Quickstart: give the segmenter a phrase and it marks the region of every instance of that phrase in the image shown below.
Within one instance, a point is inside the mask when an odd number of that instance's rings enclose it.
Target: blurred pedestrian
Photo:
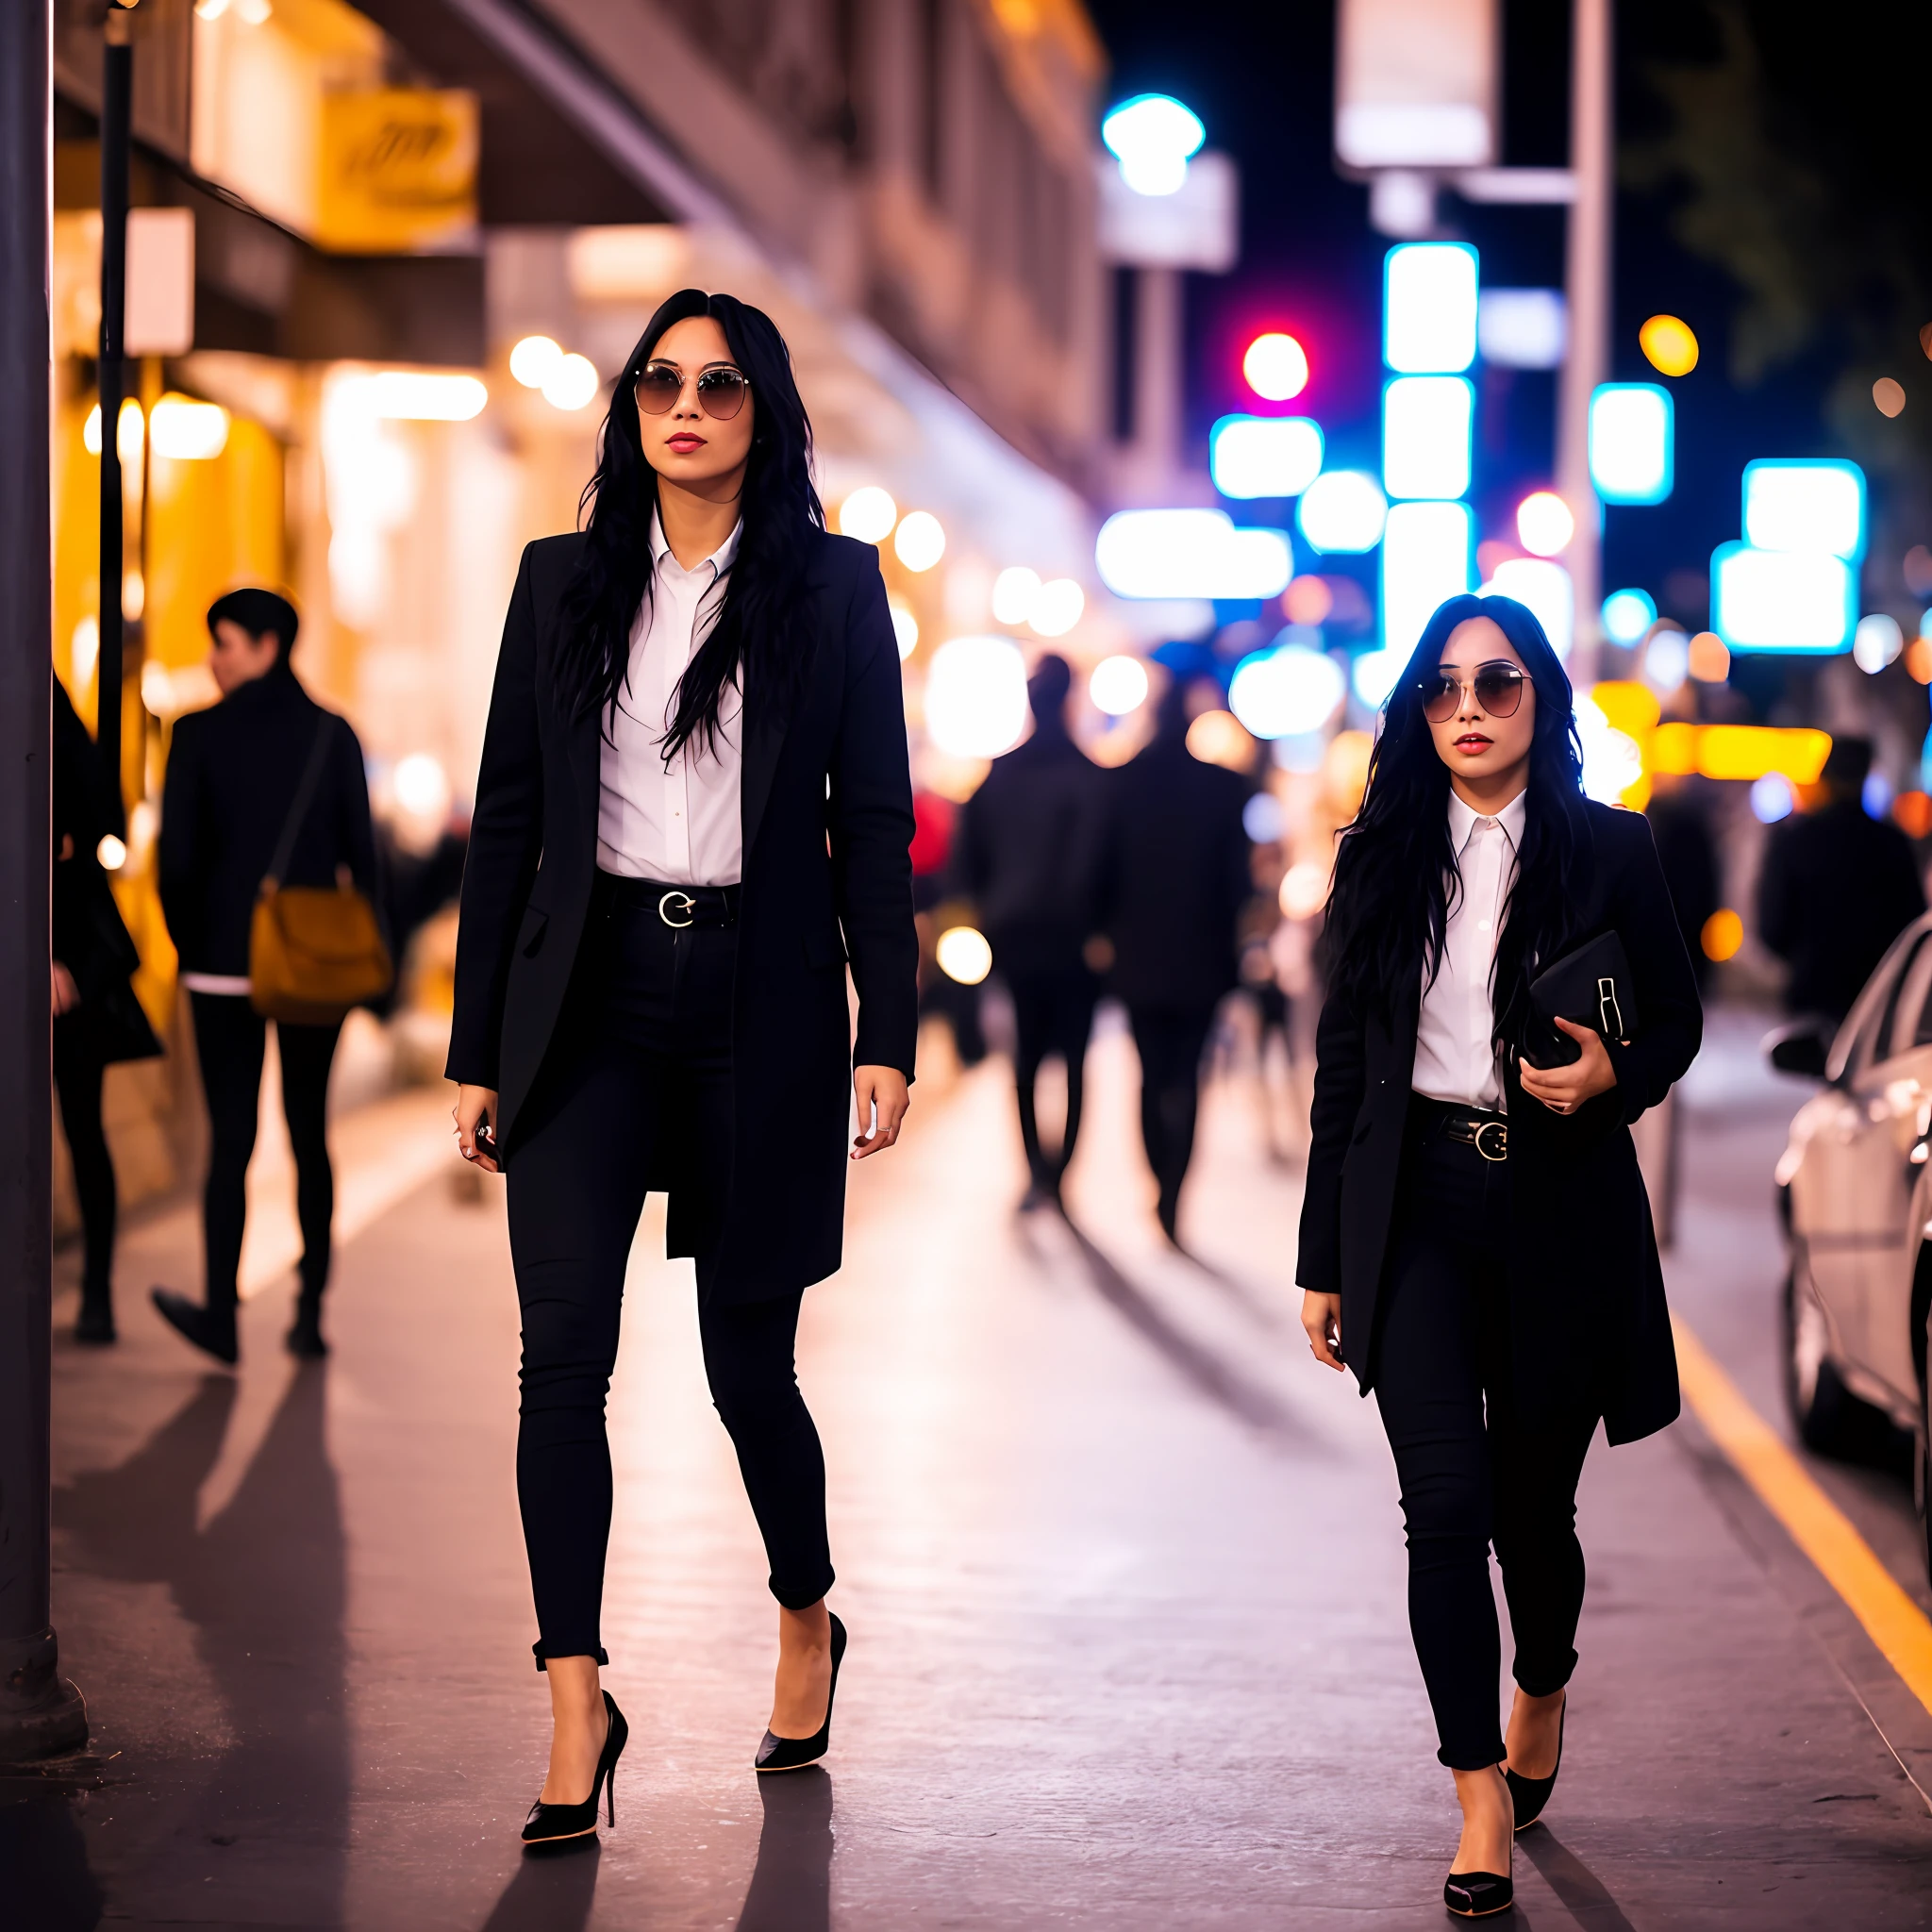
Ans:
[[[1234,773],[1196,758],[1188,749],[1187,687],[1175,679],[1159,700],[1154,739],[1107,780],[1108,819],[1100,885],[1100,921],[1115,951],[1108,989],[1126,1005],[1141,1068],[1141,1120],[1143,1144],[1158,1185],[1158,1218],[1169,1241],[1177,1242],[1178,1200],[1192,1155],[1203,1055],[1220,1001],[1237,983],[1238,921],[1251,891],[1250,844],[1241,820],[1246,788]]]
[[[780,1607],[774,1707],[755,1766],[772,1773],[813,1763],[825,1753],[844,1628],[824,1603],[832,1583],[821,1443],[795,1380],[794,1338],[804,1290],[840,1266],[849,1108],[858,1099],[857,1159],[894,1144],[906,1112],[917,1030],[917,952],[908,849],[914,827],[897,646],[875,550],[827,533],[810,475],[810,429],[783,340],[767,316],[730,296],[684,290],[658,307],[614,386],[584,529],[525,549],[497,664],[461,900],[450,1073],[463,1156],[508,1175],[510,1244],[524,1320],[518,1489],[554,1721],[548,1774],[522,1834],[527,1843],[591,1833],[628,1731],[599,1678],[601,1596],[613,1491],[604,1413],[628,1257],[647,1188],[669,1190],[668,1251],[695,1257],[700,1339],[714,1402],[736,1448]],[[845,990],[847,953],[858,997],[856,1052]]]
[[[271,874],[284,886],[328,888],[347,879],[371,901],[378,889],[363,752],[348,721],[314,703],[298,680],[290,661],[299,625],[294,608],[275,591],[247,587],[225,593],[208,608],[209,662],[222,701],[175,723],[164,787],[158,875],[163,909],[191,1001],[199,1070],[209,1116],[210,1154],[204,1197],[205,1299],[201,1304],[164,1287],[153,1291],[157,1308],[185,1338],[226,1364],[237,1361],[238,1279],[246,1212],[246,1173],[256,1142],[268,1023],[252,1003],[251,938],[258,897]],[[313,1359],[328,1353],[319,1319],[330,1268],[333,1178],[325,1130],[329,1074],[341,1022],[275,1024],[283,1106],[296,1167],[298,1218],[303,1241],[298,1304],[286,1343],[296,1356]]]
[[[119,818],[103,779],[94,745],[58,678],[53,684],[52,881],[52,995],[55,1082],[82,1223],[84,1256],[81,1301],[74,1336],[81,1342],[110,1343],[117,1338],[112,1305],[112,1268],[117,1215],[117,1187],[102,1113],[104,1071],[110,1063],[157,1056],[162,1051],[129,984],[141,959],[112,895],[98,846]]]
[[[1788,1011],[1842,1020],[1893,940],[1926,906],[1910,841],[1897,825],[1866,813],[1862,791],[1871,768],[1874,748],[1867,738],[1846,737],[1834,741],[1821,774],[1823,800],[1816,809],[1792,815],[1772,830],[1759,878],[1757,923],[1764,944],[1791,968],[1784,996]]]
[[[1696,1055],[1702,1021],[1694,982],[1646,823],[1584,798],[1569,681],[1534,615],[1511,599],[1463,595],[1436,610],[1390,699],[1362,808],[1341,841],[1328,913],[1327,973],[1297,1275],[1306,1291],[1303,1318],[1316,1358],[1374,1390],[1395,1458],[1408,1539],[1410,1627],[1439,1733],[1439,1760],[1454,1772],[1464,1828],[1443,1897],[1451,1911],[1474,1917],[1509,1905],[1512,1834],[1539,1817],[1555,1786],[1585,1580],[1574,1497],[1598,1420],[1614,1444],[1660,1430],[1678,1413],[1678,1384],[1664,1291],[1629,1123],[1661,1100]],[[1577,1055],[1532,1011],[1532,983],[1586,940],[1621,940],[1638,1019],[1630,1039],[1599,1035],[1600,995],[1576,996],[1592,1024],[1555,1021]],[[1500,1641],[1488,1560],[1493,1541],[1509,1604],[1516,1692],[1506,1739],[1497,1723]]]
[[[1035,730],[1021,745],[998,758],[961,812],[954,857],[957,889],[974,905],[1015,1009],[1015,1091],[1030,1183],[1022,1208],[1058,1205],[1062,1180],[1074,1150],[1082,1114],[1085,1058],[1101,983],[1082,953],[1091,937],[1105,811],[1101,774],[1073,740],[1064,716],[1073,676],[1066,659],[1049,652],[1041,658],[1027,683]],[[1059,1145],[1050,1153],[1042,1145],[1035,1100],[1040,1070],[1047,1058],[1060,1058],[1066,1070],[1066,1108]]]
[[[1723,905],[1719,857],[1710,821],[1709,781],[1699,775],[1657,774],[1646,810],[1661,867],[1702,997],[1707,991],[1715,964],[1703,944],[1706,924]]]

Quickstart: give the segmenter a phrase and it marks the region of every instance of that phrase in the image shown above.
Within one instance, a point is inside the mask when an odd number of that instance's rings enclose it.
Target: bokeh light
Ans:
[[[902,604],[893,603],[889,606],[899,658],[903,660],[908,658],[916,648],[919,637],[919,626],[915,614]]]
[[[1000,572],[994,581],[991,596],[991,611],[996,623],[1016,626],[1025,624],[1031,616],[1041,587],[1041,580],[1036,572],[1024,566],[1013,566]]]
[[[1720,683],[1728,679],[1730,665],[1730,653],[1724,641],[1715,632],[1707,630],[1692,636],[1688,652],[1687,666],[1690,676],[1694,680],[1706,683]]]
[[[946,545],[945,531],[937,517],[925,510],[914,510],[899,523],[893,541],[893,547],[900,561],[911,572],[922,573],[934,567],[942,558]]]
[[[1272,791],[1260,791],[1249,797],[1242,809],[1242,825],[1250,841],[1257,844],[1270,844],[1279,840],[1286,825],[1286,816],[1280,800]]]
[[[1244,658],[1230,682],[1229,707],[1237,720],[1254,737],[1269,741],[1315,731],[1325,723],[1346,693],[1343,672],[1329,657],[1304,644],[1289,643]]]
[[[862,541],[879,543],[890,534],[898,519],[897,506],[888,491],[879,486],[868,485],[854,491],[841,504],[838,515],[839,532]]]
[[[451,797],[451,787],[442,764],[432,755],[424,751],[408,755],[398,761],[391,776],[391,789],[397,807],[414,817],[441,821],[447,811]]]
[[[1795,806],[1795,795],[1790,782],[1782,773],[1771,772],[1763,774],[1753,782],[1749,796],[1754,816],[1761,823],[1768,824],[1777,823],[1790,815]]]
[[[1216,490],[1235,499],[1283,498],[1299,496],[1321,471],[1324,442],[1319,424],[1306,417],[1260,417],[1241,415],[1223,418],[1214,425],[1209,439],[1209,468]]]
[[[1309,626],[1321,625],[1328,617],[1334,607],[1334,592],[1320,576],[1303,575],[1291,581],[1282,599],[1283,612],[1290,622]]]
[[[940,935],[936,946],[937,962],[949,978],[962,985],[976,986],[987,978],[992,964],[991,947],[986,938],[974,927],[961,925],[948,928]]]
[[[967,636],[951,639],[935,650],[928,669],[924,693],[925,726],[939,749],[959,758],[992,758],[1010,748],[1020,739],[1028,716],[1025,667],[1020,649],[1008,637]]]
[[[1202,713],[1191,722],[1186,736],[1187,750],[1199,760],[1238,772],[1245,772],[1252,763],[1255,741],[1230,711],[1215,708]]]
[[[1257,394],[1270,401],[1286,401],[1300,393],[1309,378],[1309,366],[1304,348],[1294,337],[1284,332],[1271,331],[1255,338],[1243,356],[1242,370],[1245,380]]]
[[[1306,860],[1290,867],[1284,875],[1279,889],[1278,903],[1284,917],[1292,920],[1311,919],[1322,910],[1327,899],[1329,884],[1329,868],[1318,862]]]
[[[1124,183],[1139,193],[1157,196],[1174,193],[1185,183],[1188,159],[1202,147],[1207,133],[1199,117],[1174,97],[1160,94],[1141,94],[1118,105],[1104,119],[1101,131],[1104,144],[1116,156]]]
[[[1659,314],[1650,317],[1639,330],[1640,346],[1646,358],[1660,374],[1674,377],[1685,376],[1694,369],[1699,358],[1699,345],[1696,336],[1687,324],[1674,315]]]
[[[1592,391],[1589,413],[1589,463],[1592,483],[1605,503],[1650,506],[1668,498],[1674,486],[1674,403],[1671,393],[1657,385],[1642,383],[1604,383]]]
[[[96,858],[103,869],[108,872],[118,872],[125,865],[127,858],[127,848],[123,839],[109,832],[100,839],[96,847]]]
[[[540,390],[564,354],[560,344],[546,335],[538,334],[522,338],[510,351],[508,365],[511,375],[523,387]]]
[[[229,429],[229,413],[220,406],[171,392],[160,397],[150,411],[149,427],[155,456],[179,460],[208,460],[220,455],[226,445]]]
[[[1885,613],[1871,613],[1860,619],[1855,630],[1852,655],[1858,668],[1870,675],[1876,675],[1897,659],[1905,649],[1903,629],[1895,619]]]
[[[573,353],[561,356],[546,373],[541,384],[541,392],[552,406],[565,412],[575,412],[585,408],[597,396],[601,384],[595,366],[582,355]]]
[[[1700,937],[1703,952],[1714,962],[1723,963],[1735,956],[1741,946],[1744,935],[1743,921],[1735,910],[1725,908],[1715,912],[1705,922]]]
[[[1047,639],[1064,636],[1078,623],[1085,609],[1085,591],[1076,580],[1063,577],[1049,580],[1041,585],[1028,622],[1037,634]]]
[[[1874,403],[1881,414],[1889,418],[1897,418],[1906,408],[1906,392],[1902,385],[1892,377],[1881,377],[1873,384],[1872,394]]]
[[[1095,665],[1089,680],[1089,694],[1096,708],[1111,717],[1125,716],[1139,708],[1146,699],[1150,686],[1145,666],[1137,658],[1122,654],[1108,657]]]
[[[1903,658],[1908,674],[1920,685],[1932,685],[1932,638],[1922,635],[1908,642]]]
[[[1382,537],[1388,503],[1375,478],[1359,471],[1333,471],[1317,475],[1298,501],[1295,522],[1304,538],[1316,551],[1339,554],[1359,554],[1373,549]]]
[[[1478,274],[1476,250],[1466,243],[1425,242],[1401,244],[1389,250],[1385,259],[1384,321],[1384,359],[1391,369],[1402,374],[1457,374],[1469,368],[1476,354],[1478,327]]]
[[[1629,649],[1639,644],[1657,617],[1655,603],[1645,591],[1632,588],[1617,591],[1606,597],[1601,608],[1600,618],[1605,636],[1612,642]]]
[[[1690,674],[1690,641],[1686,634],[1673,625],[1657,629],[1643,648],[1641,678],[1655,691],[1667,694],[1677,690]]]
[[[1550,491],[1538,491],[1526,496],[1519,506],[1516,514],[1517,532],[1524,547],[1537,557],[1554,558],[1569,544],[1574,533],[1574,519],[1564,498]]]

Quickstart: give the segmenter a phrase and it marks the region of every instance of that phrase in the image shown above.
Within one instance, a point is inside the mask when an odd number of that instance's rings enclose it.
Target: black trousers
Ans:
[[[102,1105],[104,1064],[81,1026],[79,1014],[65,1014],[54,1020],[53,1066],[63,1131],[69,1148],[84,1236],[83,1300],[101,1305],[110,1300],[112,1262],[117,1221],[116,1179],[103,1124]]]
[[[235,1307],[246,1209],[245,1176],[257,1138],[267,1023],[243,996],[193,992],[191,996],[200,1073],[210,1119],[211,1145],[204,1200],[207,1296],[209,1307]],[[318,1300],[329,1277],[334,1189],[325,1134],[327,1087],[341,1024],[305,1025],[276,1023],[284,1112],[296,1165],[298,1219],[304,1245],[299,1273],[304,1299]]]
[[[1141,1124],[1144,1147],[1159,1189],[1158,1211],[1163,1226],[1172,1237],[1176,1224],[1179,1194],[1191,1159],[1197,1118],[1201,1061],[1219,1002],[1177,1007],[1129,1007],[1129,1021],[1141,1066]]]
[[[594,903],[569,1005],[573,1017],[507,1165],[509,1232],[523,1321],[518,1489],[540,1632],[536,1657],[607,1656],[600,1641],[601,1598],[613,1492],[604,1410],[617,1351],[626,1266],[649,1180],[675,1165],[679,1187],[695,1190],[702,1350],[712,1399],[731,1438],[768,1556],[771,1590],[782,1605],[800,1609],[823,1598],[834,1581],[825,1520],[824,1455],[795,1378],[794,1341],[801,1293],[724,1307],[708,1296],[710,1256],[725,1209],[732,1134],[731,1010],[737,937],[734,927],[666,927],[653,908],[617,902],[604,890]]]
[[[1458,1771],[1493,1766],[1505,1757],[1499,1717],[1500,1641],[1489,1564],[1491,1545],[1500,1564],[1516,1647],[1512,1675],[1526,1694],[1546,1696],[1566,1685],[1577,1661],[1574,1643],[1585,1589],[1584,1557],[1575,1531],[1575,1491],[1597,1417],[1579,1414],[1566,1426],[1529,1431],[1514,1422],[1502,1238],[1508,1218],[1509,1163],[1487,1161],[1474,1147],[1445,1140],[1425,1102],[1412,1108],[1374,1352],[1376,1399],[1397,1467],[1409,1556],[1408,1608],[1412,1636],[1437,1725],[1441,1763]],[[1559,1291],[1558,1265],[1553,1261],[1551,1291]]]
[[[1082,965],[1058,971],[1006,974],[1014,1007],[1016,1030],[1016,1091],[1023,1142],[1033,1185],[1056,1192],[1074,1154],[1081,1122],[1084,1094],[1084,1063],[1099,991],[1098,979]],[[1058,1148],[1052,1157],[1043,1152],[1035,1104],[1041,1064],[1053,1056],[1065,1061],[1067,1091],[1065,1123]]]

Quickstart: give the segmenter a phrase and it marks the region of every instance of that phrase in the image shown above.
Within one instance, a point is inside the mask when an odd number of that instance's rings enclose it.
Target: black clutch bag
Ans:
[[[1613,930],[1596,938],[1552,963],[1532,980],[1529,991],[1532,1012],[1531,1038],[1523,1048],[1532,1064],[1543,1067],[1574,1063],[1582,1054],[1578,1042],[1553,1024],[1557,1017],[1591,1028],[1607,1039],[1624,1041],[1635,1037],[1639,1024],[1636,991],[1625,952],[1619,936]]]

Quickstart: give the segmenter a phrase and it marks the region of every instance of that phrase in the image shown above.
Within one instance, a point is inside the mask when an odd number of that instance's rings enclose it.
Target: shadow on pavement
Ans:
[[[1211,1349],[1186,1334],[1068,1218],[1065,1223],[1098,1294],[1200,1392],[1263,1435],[1304,1451],[1323,1452],[1326,1446],[1269,1390],[1254,1382]]]
[[[295,1374],[232,1501],[203,1531],[196,1528],[197,1491],[221,1451],[238,1389],[233,1377],[213,1374],[141,1452],[116,1469],[81,1475],[55,1496],[56,1516],[76,1563],[125,1581],[165,1583],[177,1611],[192,1627],[202,1667],[219,1693],[219,1708],[192,1713],[192,1728],[164,1739],[188,1763],[172,1828],[139,1874],[139,1905],[152,1912],[193,1896],[201,1909],[237,1918],[298,1894],[308,1922],[332,1924],[341,1920],[350,1788],[344,1634],[346,1553],[339,1485],[325,1444],[326,1371],[313,1364]],[[190,1687],[156,1683],[150,1730],[166,1726]],[[129,1768],[139,1781],[158,1787],[169,1773],[150,1753],[130,1755]],[[209,1731],[233,1739],[207,1771],[200,1764]]]
[[[1609,1891],[1574,1853],[1566,1848],[1545,1824],[1527,1830],[1516,1841],[1570,1912],[1592,1932],[1635,1932]]]
[[[829,1878],[834,1845],[832,1780],[821,1767],[813,1766],[799,1772],[760,1777],[758,1787],[764,1813],[756,1865],[735,1932],[830,1932]]]
[[[46,1793],[16,1803],[0,1803],[0,1886],[4,1886],[9,1915],[6,1923],[34,1927],[36,1932],[91,1932],[101,1921],[107,1901],[89,1866],[88,1853],[72,1800],[65,1794]]]
[[[598,1838],[593,1834],[554,1847],[522,1853],[520,1866],[485,1923],[482,1932],[580,1932],[589,1921],[598,1877],[601,1850]]]

